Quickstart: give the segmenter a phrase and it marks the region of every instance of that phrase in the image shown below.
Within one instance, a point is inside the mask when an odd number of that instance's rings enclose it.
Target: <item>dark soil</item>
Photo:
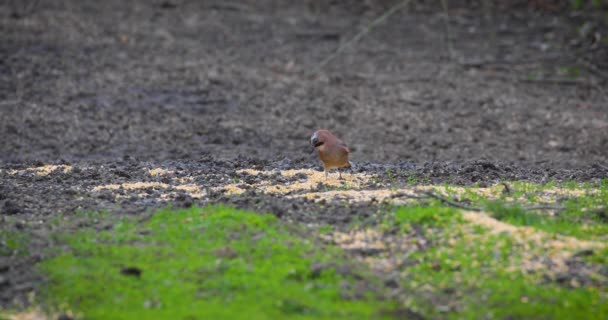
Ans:
[[[212,189],[242,178],[234,171],[241,168],[278,169],[320,167],[308,145],[308,138],[316,128],[329,128],[350,145],[355,172],[375,172],[385,179],[388,168],[399,182],[413,176],[420,183],[488,184],[504,180],[566,180],[591,181],[608,177],[608,45],[594,36],[608,34],[608,25],[601,9],[574,12],[562,7],[539,7],[524,1],[505,1],[487,8],[468,0],[466,5],[450,1],[449,42],[446,38],[443,12],[437,2],[414,1],[321,68],[319,63],[390,7],[390,1],[128,1],[19,1],[0,1],[0,232],[24,230],[33,235],[27,256],[0,256],[0,307],[23,300],[41,282],[30,266],[43,257],[51,229],[47,223],[56,216],[78,219],[78,212],[107,210],[114,213],[138,215],[169,204],[178,207],[220,202],[272,213],[289,220],[340,226],[370,214],[378,204],[350,206],[322,205],[250,193],[231,198]],[[179,177],[188,177],[208,193],[199,200],[176,188],[163,200],[158,189],[111,192],[93,192],[91,186],[139,181],[155,181],[173,185]],[[28,171],[13,175],[8,172],[46,164],[70,164],[74,170],[41,176]],[[169,175],[151,177],[146,170],[160,167],[176,171]]]

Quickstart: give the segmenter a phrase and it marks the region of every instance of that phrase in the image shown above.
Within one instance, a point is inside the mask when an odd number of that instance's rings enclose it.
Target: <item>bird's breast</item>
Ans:
[[[348,166],[349,162],[348,161],[348,153],[342,149],[337,147],[331,147],[321,146],[319,149],[319,157],[323,162],[326,169],[337,168]]]

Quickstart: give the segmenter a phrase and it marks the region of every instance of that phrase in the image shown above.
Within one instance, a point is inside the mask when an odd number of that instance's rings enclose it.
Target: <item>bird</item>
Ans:
[[[338,168],[339,174],[339,179],[342,179],[340,168],[350,168],[351,165],[348,159],[350,151],[346,144],[329,131],[324,129],[319,129],[313,133],[310,139],[310,144],[314,147],[313,151],[317,149],[319,157],[323,163],[326,181],[327,179],[329,169]]]

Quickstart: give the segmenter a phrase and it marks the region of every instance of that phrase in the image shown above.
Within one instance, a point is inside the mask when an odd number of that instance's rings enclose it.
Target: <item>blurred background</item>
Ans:
[[[460,161],[482,159],[522,163],[550,163],[563,168],[608,161],[608,2],[602,0],[412,1],[367,0],[363,1],[207,1],[161,0],[155,1],[5,0],[0,3],[0,162],[113,159],[126,157],[151,160],[246,157],[261,159],[308,159],[308,138],[318,127],[332,130],[353,149],[352,161],[392,162]]]

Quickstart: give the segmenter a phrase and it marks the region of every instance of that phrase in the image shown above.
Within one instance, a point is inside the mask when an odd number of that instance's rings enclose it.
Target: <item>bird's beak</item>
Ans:
[[[310,144],[312,148],[311,149],[310,154],[314,153],[315,149],[315,145],[318,141],[318,139],[316,135],[313,135],[310,140]]]

